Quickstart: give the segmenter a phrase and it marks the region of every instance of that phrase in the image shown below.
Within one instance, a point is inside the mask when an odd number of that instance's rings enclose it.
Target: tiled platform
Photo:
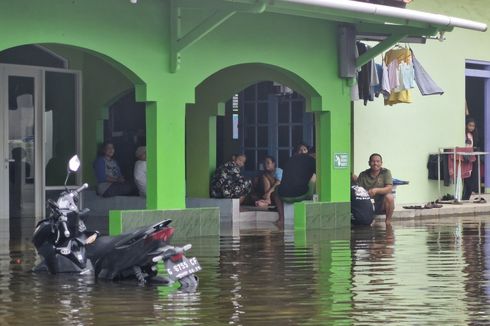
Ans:
[[[109,220],[109,235],[115,235],[137,229],[137,228],[157,223],[165,219],[172,219],[172,226],[178,230],[178,236],[184,238],[189,237],[212,236],[220,235],[219,208],[195,208],[193,209],[169,210],[140,210],[110,211]]]
[[[437,217],[452,216],[473,215],[473,216],[485,214],[490,214],[490,194],[483,194],[482,197],[486,199],[486,203],[474,203],[475,196],[472,196],[469,201],[464,201],[460,204],[441,204],[444,206],[440,208],[422,209],[406,209],[402,206],[419,205],[424,205],[424,203],[406,204],[396,204],[395,211],[393,217],[393,221],[402,220],[420,219]],[[386,216],[382,215],[377,215],[376,220],[384,220]]]

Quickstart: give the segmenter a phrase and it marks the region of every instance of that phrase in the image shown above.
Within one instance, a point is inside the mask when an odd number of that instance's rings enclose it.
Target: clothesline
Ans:
[[[382,57],[382,64],[375,63],[374,59],[364,65],[358,70],[355,80],[358,83],[351,88],[351,99],[354,101],[362,99],[365,105],[370,101],[374,101],[374,98],[383,95],[385,105],[393,105],[399,103],[412,103],[410,90],[417,86],[422,95],[428,95],[443,94],[444,92],[431,78],[416,58],[411,48],[397,45],[385,53]],[[362,55],[371,48],[367,45],[358,41],[355,48],[357,51],[356,56]]]

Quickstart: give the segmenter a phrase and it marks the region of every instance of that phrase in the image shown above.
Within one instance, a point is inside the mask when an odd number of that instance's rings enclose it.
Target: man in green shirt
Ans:
[[[375,212],[378,214],[386,214],[386,224],[391,224],[395,204],[394,203],[394,197],[392,193],[393,182],[390,170],[382,167],[382,159],[381,155],[377,153],[373,153],[369,158],[369,164],[370,168],[360,173],[357,179],[358,185],[366,189],[368,192],[371,198],[374,198],[375,204]]]

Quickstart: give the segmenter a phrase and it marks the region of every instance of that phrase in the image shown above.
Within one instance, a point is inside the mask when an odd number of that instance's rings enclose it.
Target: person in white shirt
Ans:
[[[134,180],[139,192],[139,196],[146,197],[146,184],[147,178],[146,173],[147,175],[146,162],[146,146],[141,146],[136,149],[135,155],[138,160],[135,162],[134,173]]]

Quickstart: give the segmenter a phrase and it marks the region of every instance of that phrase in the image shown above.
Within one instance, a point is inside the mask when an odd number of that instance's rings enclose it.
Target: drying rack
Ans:
[[[449,148],[439,148],[438,153],[430,153],[438,156],[438,162],[437,166],[438,174],[438,194],[441,199],[441,182],[440,178],[441,174],[441,170],[440,166],[441,162],[441,155],[454,155],[455,158],[456,155],[469,156],[477,156],[478,168],[478,196],[481,197],[481,169],[480,164],[481,166],[480,156],[489,154],[487,152],[477,151],[469,152],[465,152],[457,151],[458,147],[451,147]],[[460,176],[457,175],[460,169],[456,169],[456,159],[453,160],[453,171],[454,175],[453,179],[454,187],[454,195],[456,200],[462,200],[459,198],[460,194],[456,193],[456,189],[457,185],[456,181]]]

